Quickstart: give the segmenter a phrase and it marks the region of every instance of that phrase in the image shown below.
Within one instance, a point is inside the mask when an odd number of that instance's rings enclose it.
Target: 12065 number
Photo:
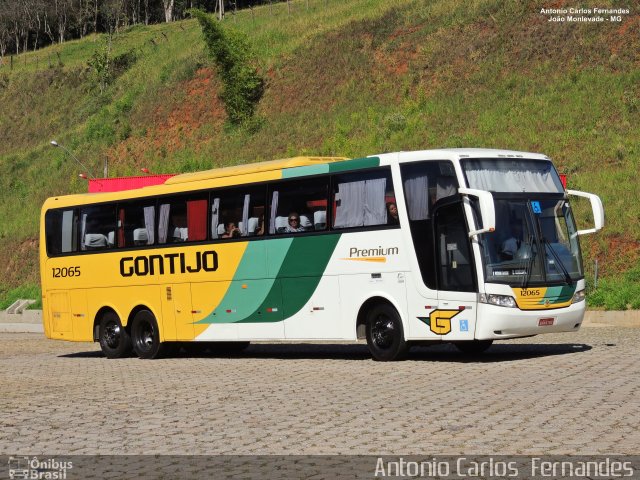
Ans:
[[[64,267],[60,268],[54,267],[52,269],[52,273],[54,278],[77,277],[81,275],[81,271],[79,265],[74,267]]]

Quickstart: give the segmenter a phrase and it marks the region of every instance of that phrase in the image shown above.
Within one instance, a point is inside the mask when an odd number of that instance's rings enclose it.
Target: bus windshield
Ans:
[[[496,211],[496,231],[480,236],[484,268],[487,282],[507,283],[513,286],[522,286],[553,283],[571,283],[583,277],[580,249],[576,232],[576,227],[569,203],[563,198],[548,198],[547,194],[544,199],[516,198],[512,196],[494,196]]]

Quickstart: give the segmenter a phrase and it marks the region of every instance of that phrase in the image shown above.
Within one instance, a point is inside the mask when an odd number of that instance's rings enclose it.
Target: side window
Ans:
[[[56,210],[48,211],[45,215],[45,232],[47,253],[50,255],[55,255],[63,253],[69,253],[77,251],[77,214],[72,208],[67,210]]]
[[[211,193],[211,206],[210,210],[211,220],[211,239],[260,236],[264,234],[265,216],[265,186],[257,186],[249,187],[218,190]]]
[[[310,231],[324,231],[327,227],[327,217],[328,177],[322,177],[313,179],[297,180],[273,184],[270,189],[270,207],[269,234],[275,234],[290,233]]]
[[[458,185],[453,164],[447,161],[425,161],[421,162],[409,163],[401,165],[402,182],[412,238],[422,277],[426,286],[432,289],[436,289],[436,270],[434,254],[432,215],[437,202],[452,195],[456,194]]]
[[[157,242],[160,244],[199,241],[206,240],[207,236],[207,206],[208,202],[205,194],[199,194],[186,196],[161,198],[158,213],[158,235]]]
[[[135,202],[118,205],[117,235],[117,243],[118,247],[126,247],[146,245],[153,245],[155,242],[155,202],[150,200],[146,200],[141,202]]]
[[[80,208],[80,251],[96,251],[108,249],[114,247],[115,243],[116,225],[116,206],[112,204],[110,205],[98,205]]]
[[[399,224],[395,195],[389,168],[372,172],[358,172],[334,176],[334,212],[333,229],[339,229],[368,226],[394,224]]]

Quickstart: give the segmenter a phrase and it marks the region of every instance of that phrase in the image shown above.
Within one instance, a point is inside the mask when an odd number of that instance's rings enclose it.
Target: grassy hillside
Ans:
[[[539,10],[549,2],[494,0],[459,1],[373,0],[297,0],[288,14],[286,5],[267,6],[226,17],[225,26],[247,33],[254,47],[258,65],[269,82],[259,109],[259,120],[247,128],[229,129],[217,94],[220,84],[205,54],[200,29],[194,20],[132,29],[111,39],[112,54],[123,61],[114,79],[102,92],[94,71],[87,66],[94,53],[106,49],[106,37],[92,37],[30,53],[0,67],[0,254],[0,298],[14,297],[16,286],[29,290],[38,283],[37,240],[39,206],[46,196],[87,190],[75,163],[47,143],[54,137],[97,173],[107,158],[110,175],[134,174],[143,166],[155,172],[179,172],[305,154],[357,156],[387,151],[466,146],[509,148],[547,153],[569,177],[570,187],[598,193],[604,201],[608,224],[601,234],[584,239],[585,265],[590,276],[597,257],[602,281],[595,303],[619,309],[639,298],[637,273],[640,268],[640,182],[637,177],[640,155],[640,16],[634,11],[620,23],[586,24],[552,24]],[[579,206],[580,223],[589,223],[586,205]],[[618,293],[613,304],[606,289]]]

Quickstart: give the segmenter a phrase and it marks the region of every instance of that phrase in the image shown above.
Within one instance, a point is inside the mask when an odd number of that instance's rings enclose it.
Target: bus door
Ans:
[[[477,293],[476,280],[467,225],[464,213],[462,202],[458,200],[453,203],[448,202],[436,208],[434,212],[434,246],[436,261],[438,293],[438,317],[432,320],[431,330],[439,335],[443,335],[443,339],[470,340],[474,339],[477,307]]]
[[[163,315],[161,328],[163,332],[162,338],[165,340],[194,340],[194,330],[192,310],[191,287],[191,283],[183,283],[181,284],[165,284],[162,288],[162,309]]]

